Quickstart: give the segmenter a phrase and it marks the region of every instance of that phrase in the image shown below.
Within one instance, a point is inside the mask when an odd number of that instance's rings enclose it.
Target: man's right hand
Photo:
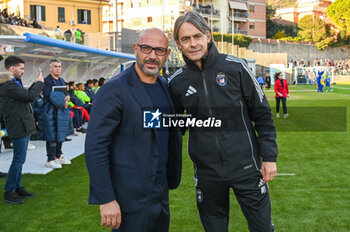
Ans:
[[[100,205],[101,222],[101,226],[112,229],[116,228],[117,230],[120,226],[121,222],[121,214],[120,207],[116,200],[113,201],[105,204]]]

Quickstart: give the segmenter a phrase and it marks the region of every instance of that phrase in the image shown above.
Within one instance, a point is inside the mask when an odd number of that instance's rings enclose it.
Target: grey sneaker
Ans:
[[[278,112],[276,115],[276,118],[280,118],[280,114]]]
[[[56,162],[59,164],[61,164],[70,165],[71,163],[71,161],[65,158],[64,155],[62,155],[58,158],[56,158]]]
[[[62,165],[58,163],[54,160],[50,160],[52,161],[47,161],[45,165],[45,166],[50,168],[57,169],[62,168]]]
[[[284,115],[284,119],[288,118],[289,116],[288,112],[287,114]]]

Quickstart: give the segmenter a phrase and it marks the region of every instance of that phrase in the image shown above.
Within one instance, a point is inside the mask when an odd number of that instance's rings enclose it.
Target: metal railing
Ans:
[[[210,7],[211,6],[207,7],[199,6],[199,8],[193,8],[197,10],[196,11],[204,16],[209,17],[213,16],[214,17],[220,17],[220,10],[216,10]]]
[[[248,35],[248,31],[247,30],[243,30],[235,29],[234,32],[234,34],[239,34]],[[228,31],[227,29],[227,33],[231,34],[232,32],[232,27],[229,27]]]
[[[248,12],[235,12],[233,14],[235,19],[236,18],[246,18],[244,19],[248,18]],[[229,17],[232,17],[232,11],[229,11]]]

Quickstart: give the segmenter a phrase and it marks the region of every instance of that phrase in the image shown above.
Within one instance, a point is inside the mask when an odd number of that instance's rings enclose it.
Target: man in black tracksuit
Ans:
[[[273,179],[277,173],[276,162],[277,154],[276,135],[269,104],[254,76],[245,61],[236,57],[220,54],[213,43],[210,28],[202,17],[198,13],[190,12],[177,19],[174,28],[174,34],[175,40],[187,64],[178,70],[171,78],[169,84],[171,94],[178,113],[184,112],[197,118],[214,118],[219,119],[223,122],[220,128],[205,129],[193,127],[189,128],[189,137],[188,152],[194,164],[195,172],[197,203],[201,221],[205,231],[219,232],[228,231],[229,213],[229,192],[232,188],[241,207],[242,211],[248,222],[249,231],[274,231],[274,226],[271,220],[271,206],[267,182]]]

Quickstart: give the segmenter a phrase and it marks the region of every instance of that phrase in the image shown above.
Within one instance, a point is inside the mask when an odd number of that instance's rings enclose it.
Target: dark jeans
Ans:
[[[166,186],[163,191],[159,190],[155,185],[153,191],[149,193],[148,200],[144,207],[142,209],[135,213],[130,214],[122,212],[122,222],[120,228],[112,230],[112,232],[169,232],[170,215],[169,210],[169,204],[168,189]]]
[[[26,137],[17,139],[12,139],[13,147],[13,158],[8,174],[5,186],[5,191],[13,191],[17,188],[18,188],[22,187],[21,183],[22,177],[22,167],[26,159],[28,143],[29,143],[30,136]]]
[[[62,142],[56,142],[58,141],[50,142],[47,141],[46,144],[46,149],[48,158],[48,162],[49,161],[55,160],[55,158],[59,158],[63,153],[62,152]]]
[[[276,97],[276,113],[279,113],[280,107],[280,102],[282,99],[283,113],[286,114],[287,114],[287,110],[286,101],[287,101],[286,97]]]

